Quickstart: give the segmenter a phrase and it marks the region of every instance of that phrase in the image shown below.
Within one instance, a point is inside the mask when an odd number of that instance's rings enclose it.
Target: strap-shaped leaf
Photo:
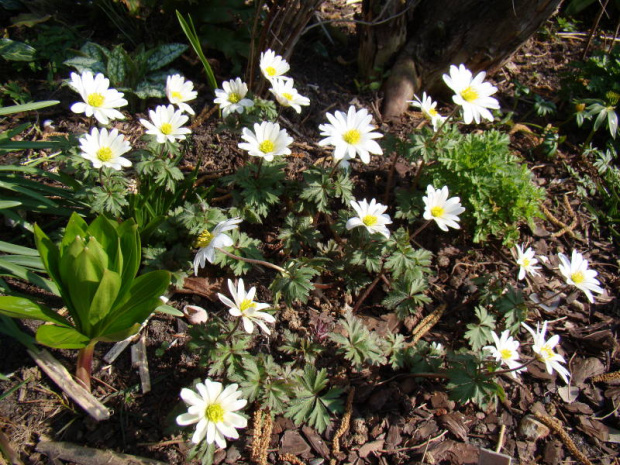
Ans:
[[[36,223],[34,227],[35,243],[43,264],[49,275],[59,287],[60,293],[63,297],[67,295],[67,289],[63,287],[60,271],[60,256],[58,248],[40,228]]]
[[[13,318],[39,320],[56,323],[63,326],[70,326],[70,324],[66,319],[44,306],[39,305],[26,298],[11,296],[0,296],[0,314]]]
[[[58,104],[61,101],[55,100],[51,100],[47,101],[33,102],[24,104],[5,107],[0,108],[0,116],[4,116],[10,114],[29,111],[36,110],[44,108]]]
[[[62,349],[80,349],[87,346],[90,342],[90,338],[82,334],[75,329],[70,327],[62,327],[54,325],[41,325],[36,332],[36,339],[39,343],[50,347]]]

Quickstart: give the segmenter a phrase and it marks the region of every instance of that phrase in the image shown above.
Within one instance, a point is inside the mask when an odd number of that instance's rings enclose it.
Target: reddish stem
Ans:
[[[79,350],[78,355],[76,373],[76,377],[90,393],[91,387],[91,381],[92,363],[93,359],[94,349],[96,342],[91,342],[90,344],[83,348]]]

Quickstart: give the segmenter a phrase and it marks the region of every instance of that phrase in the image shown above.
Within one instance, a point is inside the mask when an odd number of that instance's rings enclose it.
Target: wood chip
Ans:
[[[86,389],[75,381],[65,367],[46,350],[34,348],[35,349],[28,349],[29,354],[37,364],[64,392],[93,418],[98,421],[110,419],[110,411],[100,402]]]
[[[72,462],[81,465],[166,465],[162,462],[137,456],[116,452],[109,450],[102,450],[86,447],[79,446],[68,442],[39,442],[36,447],[36,451],[46,455],[51,459],[59,459]]]

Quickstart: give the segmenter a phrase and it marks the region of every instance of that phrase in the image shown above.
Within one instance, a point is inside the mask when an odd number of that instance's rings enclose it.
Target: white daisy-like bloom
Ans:
[[[366,228],[370,234],[378,233],[388,238],[390,237],[390,232],[386,226],[393,223],[389,215],[384,214],[388,207],[379,203],[373,198],[369,204],[365,198],[359,202],[352,200],[350,206],[354,209],[358,216],[349,219],[346,224],[347,230],[361,226]]]
[[[240,114],[244,112],[245,109],[253,106],[254,104],[253,99],[245,98],[248,92],[247,84],[238,77],[235,79],[222,82],[223,89],[216,89],[214,103],[220,106],[224,119],[232,113],[236,112]]]
[[[117,109],[128,104],[127,100],[123,98],[124,94],[114,89],[109,88],[109,81],[103,74],[97,73],[94,77],[91,71],[84,71],[81,75],[76,73],[71,73],[69,85],[80,94],[84,102],[76,102],[71,106],[71,110],[75,113],[83,113],[88,117],[94,116],[100,124],[107,125],[111,120],[118,119],[124,119],[124,115]]]
[[[433,220],[437,223],[438,227],[444,231],[448,231],[448,226],[460,230],[460,226],[458,223],[459,219],[458,215],[465,211],[465,208],[461,206],[459,197],[448,198],[449,193],[447,185],[440,189],[436,189],[431,185],[427,185],[427,195],[423,199],[425,206],[423,217],[428,220]]]
[[[553,348],[559,343],[560,339],[559,335],[555,335],[545,341],[545,336],[547,328],[547,320],[543,324],[541,329],[538,322],[536,330],[533,329],[526,324],[522,323],[523,327],[532,335],[534,342],[532,349],[536,355],[537,359],[545,363],[547,372],[551,374],[555,369],[568,385],[570,373],[561,363],[565,363],[565,359],[560,355],[554,352]]]
[[[377,128],[371,124],[372,117],[366,109],[356,110],[354,106],[350,106],[348,113],[337,111],[333,114],[325,113],[330,124],[321,124],[319,128],[321,135],[326,137],[318,143],[322,146],[330,145],[334,146],[334,153],[333,155],[335,160],[352,159],[358,155],[362,162],[366,164],[370,162],[370,154],[382,155],[383,151],[379,145],[374,139],[384,137],[381,133],[372,131]]]
[[[191,440],[194,444],[199,444],[204,438],[209,445],[214,443],[221,448],[226,448],[226,438],[239,439],[238,428],[246,428],[248,419],[235,412],[246,406],[248,400],[239,398],[242,394],[237,384],[231,384],[224,389],[221,383],[205,379],[205,383],[196,383],[197,392],[187,388],[183,388],[180,393],[180,397],[188,406],[188,411],[176,417],[177,425],[184,426],[196,424],[196,428]]]
[[[217,248],[228,247],[233,245],[233,240],[225,232],[238,228],[238,224],[242,222],[242,218],[236,217],[218,223],[211,233],[205,229],[199,236],[196,241],[196,245],[199,249],[193,261],[195,275],[198,275],[198,269],[204,267],[206,262],[213,263],[215,259],[215,253]]]
[[[168,141],[173,143],[177,140],[184,140],[187,134],[191,133],[191,129],[182,127],[190,118],[179,109],[177,111],[173,105],[158,105],[155,110],[149,110],[150,121],[144,119],[140,119],[141,124],[147,128],[146,133],[155,136],[158,143],[162,144]]]
[[[474,78],[471,71],[462,64],[458,67],[450,65],[449,75],[443,74],[443,81],[456,93],[452,98],[454,102],[462,107],[464,122],[469,125],[473,120],[479,125],[481,117],[490,121],[495,119],[489,109],[500,109],[499,102],[491,96],[496,93],[498,89],[494,86],[487,82],[483,82],[487,72],[481,71]]]
[[[439,356],[444,356],[446,352],[446,350],[442,344],[438,342],[431,342],[431,343],[429,347],[430,355]]]
[[[420,99],[416,94],[413,101],[408,101],[411,105],[420,109],[426,119],[430,121],[433,127],[433,130],[436,131],[446,119],[446,117],[440,115],[436,109],[437,102],[432,100],[431,96],[427,96],[426,92],[423,92],[422,99]]]
[[[493,345],[483,347],[483,350],[489,351],[491,356],[498,362],[505,365],[510,369],[514,369],[523,364],[519,360],[519,355],[518,350],[519,346],[519,342],[510,336],[510,330],[504,330],[500,337],[493,331],[491,333],[494,343]],[[515,378],[517,377],[517,372],[524,371],[525,367],[522,368],[509,373]]]
[[[539,262],[535,257],[535,253],[531,247],[529,247],[524,251],[521,245],[517,244],[515,247],[516,257],[516,262],[519,268],[518,280],[523,280],[527,274],[534,276],[538,276],[539,274],[537,270],[541,269],[541,267],[535,265]]]
[[[290,69],[288,62],[281,56],[276,54],[273,50],[269,49],[266,51],[261,53],[259,65],[262,73],[266,79],[270,81],[276,78],[281,78],[288,79],[285,75]]]
[[[228,279],[228,287],[233,300],[222,294],[218,293],[219,300],[229,307],[229,313],[235,317],[241,317],[244,330],[249,334],[253,333],[254,329],[254,322],[268,335],[272,334],[270,330],[264,322],[273,323],[277,320],[269,313],[260,311],[270,307],[270,304],[255,302],[254,298],[256,291],[255,287],[250,288],[246,294],[243,279],[239,279],[236,289],[232,280]]]
[[[91,129],[90,134],[86,134],[79,139],[80,147],[82,151],[81,156],[91,162],[94,168],[108,167],[116,170],[120,170],[124,167],[129,167],[132,165],[131,161],[121,156],[131,149],[131,145],[117,129],[108,130],[104,128],[100,130],[96,127]]]
[[[583,255],[575,250],[573,250],[571,259],[561,253],[558,254],[560,261],[559,269],[565,278],[567,283],[576,287],[585,293],[590,303],[594,303],[593,291],[601,295],[604,291],[600,286],[600,282],[595,278],[598,274],[596,270],[588,269],[588,261],[583,258]]]
[[[289,136],[286,129],[280,129],[280,125],[276,123],[264,121],[263,123],[254,123],[254,132],[247,128],[243,128],[242,133],[242,138],[245,142],[238,143],[238,147],[247,151],[249,155],[263,158],[267,161],[272,161],[275,156],[281,156],[290,155],[291,151],[289,145],[293,142],[293,138]]]
[[[294,88],[294,79],[285,79],[277,78],[271,80],[272,87],[268,90],[273,94],[280,105],[287,107],[292,107],[297,113],[301,113],[301,106],[308,106],[310,103],[310,99],[298,93],[297,89]]]
[[[177,74],[167,76],[165,93],[168,99],[171,104],[177,105],[179,109],[192,115],[196,115],[194,111],[186,102],[193,100],[197,97],[197,91],[194,90],[193,82],[188,80],[186,81],[183,76]]]

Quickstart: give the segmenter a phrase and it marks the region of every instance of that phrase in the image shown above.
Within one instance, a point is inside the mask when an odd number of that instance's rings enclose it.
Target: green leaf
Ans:
[[[157,46],[150,55],[147,61],[147,68],[148,72],[157,70],[169,64],[185,52],[188,48],[187,44],[174,43]]]
[[[212,91],[216,90],[218,85],[212,69],[203,52],[199,37],[194,26],[191,16],[189,14],[188,16],[187,22],[181,13],[177,10],[176,13],[177,17],[182,29],[189,41],[192,47],[198,56],[204,68],[207,75],[207,81]]]
[[[0,268],[8,271],[12,276],[23,280],[49,291],[56,295],[60,295],[60,291],[55,283],[42,277],[37,274],[33,270],[6,259],[7,256],[0,256]],[[25,258],[35,258],[33,257],[22,257]],[[40,259],[38,259],[39,263]]]
[[[113,86],[118,87],[125,83],[127,75],[127,63],[131,60],[126,52],[121,45],[117,45],[112,51],[109,56],[106,69],[107,73],[106,74]]]
[[[152,82],[148,80],[143,80],[133,89],[133,93],[139,98],[144,100],[150,98],[161,98],[165,97],[165,84]]]
[[[64,296],[67,295],[67,290],[62,281],[60,271],[60,256],[58,248],[40,228],[35,223],[34,228],[35,243],[43,264],[49,275],[58,286],[60,294]]]
[[[65,66],[75,68],[79,73],[83,73],[85,71],[90,71],[94,74],[99,73],[105,73],[106,71],[105,65],[100,60],[89,57],[78,56],[65,60],[63,63]]]
[[[113,304],[116,299],[122,284],[120,274],[105,268],[103,275],[96,292],[92,299],[88,315],[89,323],[94,326],[106,317],[112,309]]]
[[[20,255],[34,257],[39,257],[39,252],[35,249],[29,248],[2,241],[0,241],[0,252],[4,252],[10,254]]]
[[[9,106],[0,108],[0,116],[3,116],[16,113],[31,111],[40,109],[55,105],[61,102],[53,99],[49,101],[32,102],[26,104]]]
[[[65,326],[70,326],[69,322],[61,316],[44,306],[39,305],[25,298],[10,296],[0,296],[0,313],[12,318],[42,320],[43,321],[55,323]]]
[[[479,324],[472,323],[467,325],[468,329],[465,334],[465,337],[469,342],[473,350],[477,352],[484,346],[492,340],[491,332],[496,328],[495,319],[483,306],[477,306],[475,312],[479,320]]]
[[[0,38],[0,56],[5,59],[11,61],[24,61],[29,62],[34,60],[34,56],[36,52],[36,49],[29,45],[22,42],[16,41],[6,38]]]
[[[90,338],[82,334],[72,327],[61,327],[54,325],[41,325],[37,330],[36,335],[36,339],[39,343],[50,347],[62,349],[80,349],[87,346],[90,342]]]

